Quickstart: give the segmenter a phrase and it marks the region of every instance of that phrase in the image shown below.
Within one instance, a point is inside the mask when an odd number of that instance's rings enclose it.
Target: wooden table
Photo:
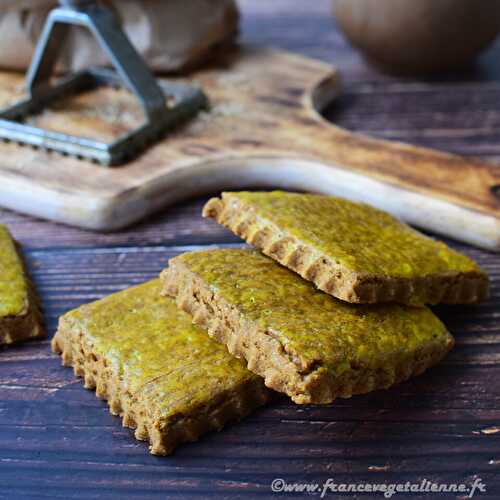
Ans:
[[[479,261],[491,275],[493,299],[476,307],[440,307],[435,309],[456,337],[458,346],[437,368],[394,389],[336,402],[329,407],[297,406],[282,397],[244,421],[180,449],[170,458],[148,456],[146,445],[139,443],[109,414],[106,404],[96,399],[49,350],[49,341],[32,343],[0,352],[0,498],[281,498],[284,494],[271,494],[270,484],[274,478],[321,483],[331,476],[337,483],[431,481],[471,483],[478,476],[486,485],[488,498],[500,498],[500,256],[450,243]],[[244,0],[242,40],[278,46],[335,63],[344,72],[345,94],[329,114],[330,118],[352,129],[456,152],[500,160],[500,42],[482,58],[478,66],[467,72],[432,81],[388,77],[367,66],[336,30],[330,15],[329,1],[302,2],[298,0]],[[48,332],[52,336],[60,313],[157,275],[172,255],[203,246],[237,244],[235,236],[200,217],[203,198],[175,207],[128,230],[114,234],[94,234],[25,217],[6,211],[0,212],[0,222],[8,225],[23,248],[43,303]]]

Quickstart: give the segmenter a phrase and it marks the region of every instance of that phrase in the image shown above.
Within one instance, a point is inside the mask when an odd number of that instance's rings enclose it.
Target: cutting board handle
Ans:
[[[482,161],[451,154],[432,149],[414,146],[410,144],[373,138],[352,132],[337,126],[323,118],[322,112],[340,93],[340,79],[337,73],[332,73],[309,91],[305,98],[305,108],[310,115],[322,123],[322,137],[326,155],[344,167],[368,174],[373,177],[441,198],[478,211],[500,210],[500,168]]]

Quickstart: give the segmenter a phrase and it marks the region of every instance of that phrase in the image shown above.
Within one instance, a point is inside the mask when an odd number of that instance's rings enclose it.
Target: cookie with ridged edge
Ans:
[[[124,426],[135,429],[135,437],[139,440],[149,441],[151,454],[162,455],[170,454],[180,443],[196,440],[207,431],[219,430],[229,421],[242,418],[267,401],[270,393],[265,387],[261,378],[248,371],[243,362],[230,355],[224,347],[209,338],[204,331],[193,325],[188,315],[177,308],[173,300],[160,296],[160,281],[155,280],[112,295],[72,311],[60,318],[58,330],[52,342],[53,351],[62,355],[63,365],[74,367],[75,375],[83,377],[86,388],[95,389],[97,396],[107,400],[112,414],[122,416]]]
[[[192,315],[194,323],[206,329],[211,337],[226,345],[230,353],[247,361],[248,368],[264,378],[268,387],[287,394],[297,403],[329,403],[338,397],[346,397],[390,386],[422,372],[442,359],[453,345],[453,339],[439,319],[426,307],[419,308],[396,304],[358,305],[346,303],[318,290],[309,282],[255,250],[241,249],[220,249],[187,253],[170,260],[168,268],[162,272],[163,293],[176,298],[178,306]]]
[[[0,225],[0,345],[8,345],[26,340],[45,337],[41,316],[34,290],[25,270],[23,260],[16,243],[5,226]]]
[[[228,192],[210,200],[203,209],[203,216],[212,218],[283,265],[293,270],[325,292],[346,301],[356,303],[396,302],[414,305],[445,303],[451,304],[479,302],[488,296],[489,284],[487,275],[475,262],[444,244],[421,234],[387,213],[370,206],[331,196],[277,192]]]

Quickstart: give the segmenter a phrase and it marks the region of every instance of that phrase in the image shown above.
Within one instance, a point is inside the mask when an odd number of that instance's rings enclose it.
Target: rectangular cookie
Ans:
[[[211,337],[226,345],[232,354],[246,360],[248,368],[264,378],[268,387],[286,393],[297,403],[329,403],[338,397],[345,397],[391,386],[423,371],[438,362],[453,347],[453,339],[439,319],[427,308],[417,308],[397,304],[355,305],[338,300],[318,290],[311,284],[257,251],[244,249],[220,249],[187,253],[171,259],[168,268],[162,272],[163,293],[175,297],[179,307],[191,314],[194,322],[206,329]]]
[[[397,302],[414,305],[445,303],[475,303],[488,297],[489,284],[487,275],[474,261],[441,243],[421,234],[387,213],[367,205],[330,196],[277,192],[223,192],[221,198],[213,198],[204,207],[202,216],[212,218],[277,261],[313,283],[320,289],[340,299],[355,303]]]
[[[25,271],[22,258],[15,243],[6,227],[0,224],[0,345],[8,345],[25,340],[44,337],[44,333],[41,323],[41,317],[33,289]]]
[[[95,389],[97,396],[107,400],[112,414],[122,416],[124,426],[136,429],[135,438],[150,442],[151,454],[167,455],[180,443],[197,440],[204,432],[221,429],[226,422],[244,417],[257,407],[265,403],[269,394],[261,378],[247,370],[244,363],[230,355],[224,347],[210,339],[202,330],[193,325],[189,316],[177,308],[173,300],[160,296],[160,281],[154,280],[137,287],[120,292],[72,311],[60,318],[59,327],[52,343],[53,351],[62,355],[62,361],[65,366],[73,366],[76,375],[83,377],[86,388]]]

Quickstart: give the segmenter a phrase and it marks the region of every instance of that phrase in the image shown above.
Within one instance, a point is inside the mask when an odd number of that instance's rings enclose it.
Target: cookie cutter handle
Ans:
[[[127,87],[139,100],[146,116],[150,122],[156,121],[165,113],[166,101],[165,95],[154,76],[121,27],[117,18],[111,9],[91,0],[60,0],[60,7],[53,10],[49,15],[35,50],[34,56],[27,74],[27,88],[34,102],[44,102],[49,94],[53,94],[51,80],[53,74],[67,35],[71,26],[81,26],[86,28],[91,32]]]

